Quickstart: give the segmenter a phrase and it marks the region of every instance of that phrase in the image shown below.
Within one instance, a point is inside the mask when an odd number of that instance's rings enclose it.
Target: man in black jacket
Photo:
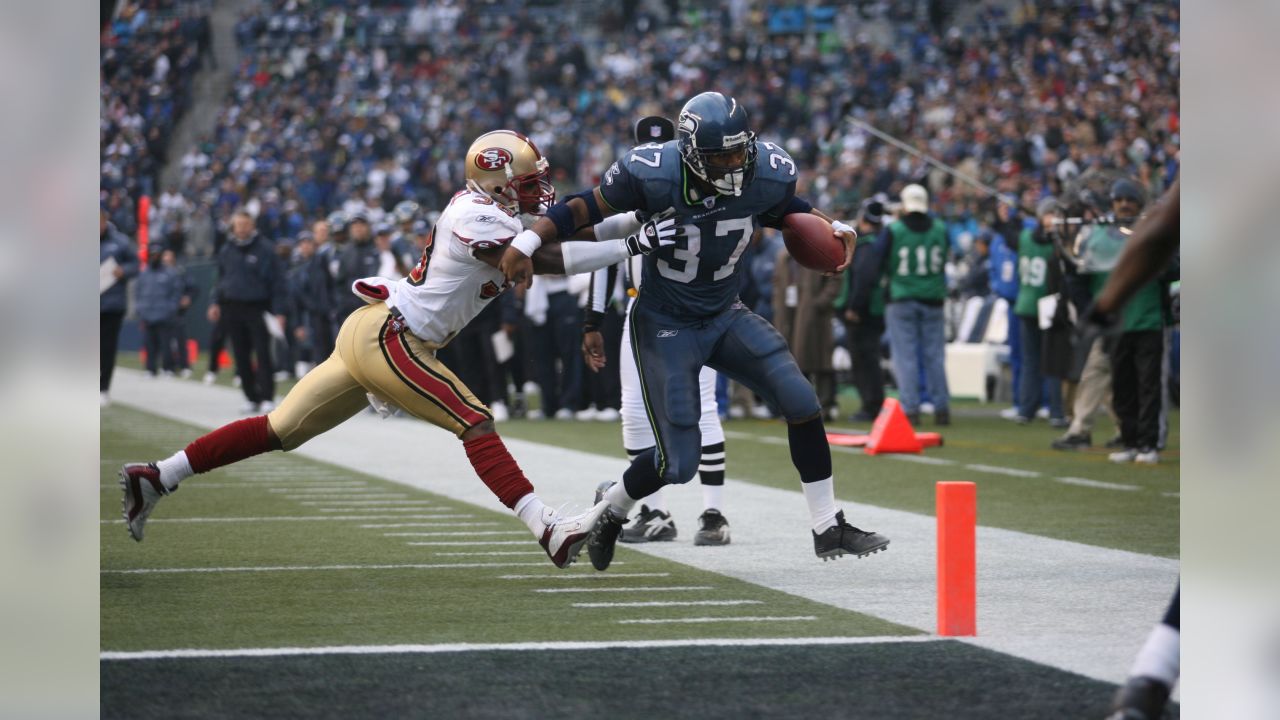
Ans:
[[[233,217],[229,241],[223,244],[217,255],[217,278],[208,312],[209,322],[217,324],[221,318],[231,343],[237,370],[247,402],[242,411],[250,415],[273,409],[274,392],[273,367],[270,355],[270,336],[264,315],[274,313],[280,326],[284,327],[283,311],[287,296],[287,281],[272,244],[257,234],[252,216],[246,210],[237,210]]]
[[[335,283],[335,290],[337,317],[344,318],[365,304],[362,300],[350,291],[352,284],[359,279],[378,275],[381,261],[380,252],[373,240],[369,219],[363,210],[356,210],[348,219],[348,232],[350,242],[340,251]]]
[[[135,277],[139,270],[139,260],[131,241],[112,224],[108,220],[108,211],[103,207],[100,211],[100,264],[109,268],[103,272],[110,277],[109,286],[100,281],[100,405],[104,407],[110,404],[108,393],[115,365],[119,336],[126,308],[126,285],[129,279]]]
[[[299,260],[290,271],[290,285],[294,310],[295,338],[300,342],[307,342],[311,351],[310,363],[317,364],[321,363],[332,353],[334,345],[331,318],[333,302],[332,281],[324,258],[317,254],[314,237],[303,234],[297,245]]]
[[[856,422],[871,422],[877,417],[885,398],[885,387],[881,364],[881,340],[885,332],[884,311],[884,288],[880,282],[879,268],[870,253],[856,251],[852,265],[846,273],[844,291],[836,303],[841,310],[851,357],[853,380],[861,401],[861,410],[851,418]],[[874,242],[882,227],[885,210],[882,202],[873,199],[864,202],[859,212],[857,228],[860,244],[865,245]],[[859,277],[872,284],[863,292],[855,294],[855,281]]]

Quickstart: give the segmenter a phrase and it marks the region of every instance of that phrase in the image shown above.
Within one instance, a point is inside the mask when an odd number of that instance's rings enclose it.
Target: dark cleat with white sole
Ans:
[[[824,560],[835,559],[846,554],[852,554],[860,558],[886,549],[890,542],[888,538],[874,532],[864,531],[849,524],[845,521],[843,510],[836,514],[836,524],[820,534],[815,532],[813,534],[816,555]]]

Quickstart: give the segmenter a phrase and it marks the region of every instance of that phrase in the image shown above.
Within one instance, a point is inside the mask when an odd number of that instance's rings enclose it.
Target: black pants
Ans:
[[[228,301],[221,304],[222,320],[227,337],[231,343],[237,371],[242,383],[242,390],[250,403],[274,400],[274,382],[270,352],[271,340],[263,316],[268,309],[266,303]]]
[[[604,314],[601,329],[607,361],[605,366],[597,372],[592,372],[588,369],[584,374],[587,397],[586,402],[594,405],[599,409],[611,408],[620,409],[620,383],[619,354],[621,350],[621,338],[623,323],[623,316],[611,310],[607,310]]]
[[[152,375],[156,375],[159,368],[172,372],[176,370],[172,346],[177,323],[171,320],[145,323],[146,370]]]
[[[563,408],[577,411],[581,402],[583,363],[580,352],[582,319],[576,296],[566,292],[549,293],[546,325],[536,329],[535,362],[538,369],[538,381],[542,391],[542,410],[548,417]]]
[[[108,392],[115,366],[120,332],[124,315],[123,310],[113,312],[100,312],[100,392]]]
[[[220,356],[225,347],[226,341],[226,333],[225,316],[212,325],[208,349],[208,372],[216,375],[220,370]]]
[[[874,316],[862,319],[860,323],[846,323],[846,328],[852,365],[853,381],[862,402],[861,412],[874,417],[878,415],[885,398],[885,386],[881,363],[881,342],[885,329],[883,318]]]
[[[1163,353],[1163,334],[1160,330],[1125,332],[1119,338],[1112,353],[1112,384],[1114,409],[1120,421],[1121,437],[1126,448],[1156,449],[1159,437],[1159,419],[1161,404],[1161,368]]]

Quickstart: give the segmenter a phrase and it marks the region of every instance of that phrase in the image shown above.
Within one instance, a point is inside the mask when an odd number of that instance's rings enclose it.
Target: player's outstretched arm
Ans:
[[[512,241],[503,255],[499,268],[510,282],[527,285],[534,271],[531,258],[544,243],[571,238],[581,227],[593,225],[616,212],[603,200],[599,186],[590,191],[576,194],[551,206],[545,215],[537,219],[531,227],[521,233]]]

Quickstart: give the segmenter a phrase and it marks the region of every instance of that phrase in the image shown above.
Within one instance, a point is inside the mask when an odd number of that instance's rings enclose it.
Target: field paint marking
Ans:
[[[1161,496],[1172,498],[1180,498],[1180,492],[1163,492]]]
[[[332,505],[361,506],[415,506],[436,505],[436,501],[424,500],[404,500],[390,499],[356,500],[339,497],[316,501],[304,501],[300,504],[311,506]]]
[[[1040,472],[980,464],[967,464],[963,466],[967,469],[987,473],[1005,475],[1016,477],[1032,478],[1041,476]]]
[[[357,494],[342,496],[338,498],[332,495],[320,495],[307,493],[305,494],[292,494],[284,495],[285,498],[298,501],[307,500],[325,500],[335,503],[344,500],[367,500],[384,499],[407,498],[408,494]]]
[[[711,606],[735,606],[764,604],[759,600],[703,600],[701,601],[659,601],[572,603],[572,607],[579,608],[624,608],[657,607]]]
[[[118,574],[122,575],[141,574],[226,573],[257,572],[325,571],[370,570],[414,570],[459,569],[545,566],[545,562],[530,563],[510,562],[498,562],[494,563],[464,563],[363,565],[359,564],[316,566],[264,566],[169,568],[140,568],[117,570],[101,570],[100,574]]]
[[[287,516],[265,517],[163,518],[150,518],[148,523],[226,523],[249,522],[299,521],[361,521],[373,519],[432,519],[451,516],[429,515],[410,516],[402,515],[374,516],[361,515],[357,516]],[[421,523],[415,525],[422,527],[475,527],[500,525],[496,522],[461,522],[459,523]],[[101,519],[99,524],[123,524],[123,519]]]
[[[1123,491],[1137,491],[1141,489],[1139,486],[1106,482],[1074,477],[1056,477],[1052,480],[1066,484],[1087,487]]]
[[[599,592],[667,592],[690,591],[700,591],[713,590],[713,586],[674,586],[654,587],[615,587],[593,588],[545,588],[535,589],[534,592],[541,593],[576,593]]]
[[[683,624],[733,622],[771,622],[794,621],[814,621],[819,619],[815,616],[742,616],[740,617],[703,617],[681,618],[642,618],[618,620],[617,624]]]
[[[422,645],[340,646],[218,649],[186,649],[135,651],[105,651],[100,653],[101,661],[302,656],[327,655],[410,654],[511,651],[565,651],[611,649],[640,649],[686,647],[740,647],[857,645],[934,642],[947,639],[928,635],[912,636],[817,637],[809,638],[719,638],[664,640],[631,640],[575,642],[469,643]]]
[[[482,540],[480,541],[439,541],[407,542],[406,545],[413,546],[473,546],[480,542],[489,546],[504,546],[529,545],[532,540],[514,540],[508,541]],[[397,533],[384,533],[384,535],[397,535]]]
[[[491,551],[469,552],[441,552],[433,553],[434,556],[441,557],[493,556],[524,556],[531,555],[536,556],[544,554],[540,551]],[[405,544],[410,546],[428,544],[424,543],[409,542]],[[529,544],[533,544],[531,540]]]
[[[526,531],[510,531],[438,532],[411,532],[383,533],[384,536],[411,537],[467,536],[520,536],[527,535]],[[438,527],[436,523],[391,523],[387,524],[365,524],[358,526],[364,529],[399,528],[406,527]]]
[[[929,465],[940,466],[944,466],[957,465],[956,461],[943,458],[937,458],[923,455],[905,454],[888,454],[883,456],[891,459]]]
[[[403,512],[407,513],[416,512],[420,513],[425,512],[432,512],[440,508],[412,507],[380,507],[349,507],[327,508],[315,508],[320,512],[351,512],[355,513],[364,512],[368,512],[372,513],[383,512],[391,513],[398,512]],[[472,515],[466,515],[464,516],[449,516],[452,517],[475,517]],[[432,515],[427,517],[440,517]],[[388,517],[397,517],[393,515]]]
[[[275,487],[266,489],[270,493],[274,494],[305,493],[315,495],[334,496],[367,493],[375,489],[362,485],[357,486],[338,488],[326,486],[309,487],[305,486]]]
[[[580,574],[562,574],[524,575],[515,574],[498,576],[498,579],[511,580],[530,580],[559,579],[576,580],[622,578],[635,578],[670,577],[670,572],[642,572],[640,573],[602,573]]]

